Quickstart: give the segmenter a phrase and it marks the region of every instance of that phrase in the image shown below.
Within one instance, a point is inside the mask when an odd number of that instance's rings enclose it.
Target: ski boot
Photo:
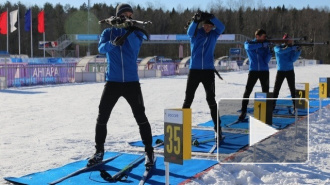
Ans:
[[[96,151],[96,153],[88,160],[87,167],[90,167],[97,164],[102,162],[104,154],[104,151],[100,150],[102,151]]]
[[[247,112],[246,111],[242,111],[242,112],[239,117],[238,119],[239,121],[243,121],[245,119]]]
[[[154,152],[145,152],[145,165],[147,168],[153,166],[154,164]]]

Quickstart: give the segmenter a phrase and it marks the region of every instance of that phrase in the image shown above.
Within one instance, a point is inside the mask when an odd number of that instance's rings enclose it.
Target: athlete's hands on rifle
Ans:
[[[188,29],[188,28],[191,23],[192,22],[199,23],[203,21],[212,19],[214,16],[214,15],[209,13],[198,11],[198,12],[194,14],[194,16],[190,19],[192,20],[187,21],[187,23],[184,27],[184,29]]]
[[[215,17],[214,15],[210,13],[202,12],[201,15],[202,22],[203,21],[209,20]]]
[[[214,16],[214,15],[209,13],[203,12],[198,12],[192,17],[194,18],[192,18],[194,22],[198,23],[204,21],[209,20],[215,17]]]
[[[196,23],[202,22],[201,21],[201,12],[199,12],[195,13],[195,14],[192,18],[192,20]]]

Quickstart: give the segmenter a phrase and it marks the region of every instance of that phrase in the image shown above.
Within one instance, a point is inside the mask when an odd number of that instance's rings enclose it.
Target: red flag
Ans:
[[[44,11],[43,9],[40,13],[39,11],[38,18],[38,32],[40,33],[44,33],[45,32],[44,25]]]
[[[8,26],[7,21],[7,11],[6,11],[1,14],[0,15],[0,34],[7,34],[7,24]]]

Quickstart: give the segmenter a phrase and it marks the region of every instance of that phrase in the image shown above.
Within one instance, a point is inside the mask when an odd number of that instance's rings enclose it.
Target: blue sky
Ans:
[[[233,0],[173,0],[140,0],[136,1],[130,0],[126,1],[122,1],[114,0],[116,1],[102,0],[90,0],[91,5],[94,3],[110,3],[115,6],[117,3],[122,2],[131,4],[135,5],[139,4],[143,7],[147,7],[151,6],[157,8],[169,9],[171,10],[172,8],[176,9],[180,8],[184,9],[189,8],[189,9],[193,8],[195,9],[199,8],[206,11],[210,7],[212,3],[217,2],[222,2],[224,7],[235,6],[235,4],[228,2],[245,2],[246,6],[251,4],[252,7],[257,7],[260,2],[266,7],[273,7],[285,5],[285,7],[290,8],[294,8],[301,9],[308,6],[312,8],[323,8],[327,6],[329,11],[330,4],[330,0]],[[36,1],[26,0],[10,0],[11,3],[15,3],[20,2],[28,6],[37,5],[41,7],[43,6],[45,2],[49,2],[54,5],[58,3],[63,4],[61,5],[69,4],[75,7],[80,7],[78,6],[82,5],[85,1],[87,5],[88,0],[70,0],[72,1],[64,0],[40,0]],[[0,0],[2,5],[6,0]]]

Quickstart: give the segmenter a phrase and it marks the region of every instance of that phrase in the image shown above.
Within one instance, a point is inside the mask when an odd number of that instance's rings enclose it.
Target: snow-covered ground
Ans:
[[[6,184],[2,177],[11,176],[20,176],[61,166],[74,161],[85,159],[94,153],[94,135],[96,118],[98,110],[98,106],[104,83],[84,83],[80,84],[69,84],[13,88],[0,91],[0,184]],[[329,108],[323,108],[321,115],[317,113],[310,116],[310,146],[309,161],[304,164],[226,164],[217,165],[211,170],[200,178],[195,180],[190,184],[330,184],[330,112]],[[153,135],[163,134],[163,126],[164,108],[180,108],[183,104],[187,77],[182,76],[160,78],[140,79],[146,109],[146,113],[152,127]],[[121,98],[118,102],[113,111],[108,124],[108,135],[105,148],[109,150],[123,150],[129,147],[128,142],[140,140],[137,126],[127,102]],[[216,92],[217,98],[241,98],[245,87],[248,71],[221,73],[225,81],[216,80]],[[296,82],[310,82],[310,88],[318,87],[320,77],[329,77],[330,65],[316,65],[318,66],[295,67]],[[211,119],[208,106],[205,99],[205,93],[201,84],[196,93],[194,102],[192,106],[193,116],[193,126]],[[289,89],[285,80],[282,86],[279,97],[289,96]],[[276,69],[270,69],[270,91],[272,91],[276,73]],[[253,93],[261,90],[259,81],[255,87]]]

